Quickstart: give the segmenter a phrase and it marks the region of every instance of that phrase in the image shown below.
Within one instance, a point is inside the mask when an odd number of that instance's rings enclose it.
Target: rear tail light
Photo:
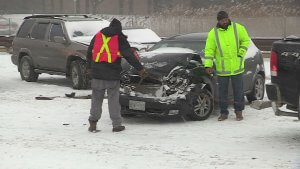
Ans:
[[[270,66],[271,76],[277,76],[278,74],[278,54],[276,52],[272,51],[271,50],[271,55]]]

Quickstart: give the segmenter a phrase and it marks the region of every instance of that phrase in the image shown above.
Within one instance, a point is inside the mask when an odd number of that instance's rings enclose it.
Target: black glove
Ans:
[[[214,70],[213,68],[206,67],[208,68],[205,68],[206,73],[211,74],[215,71]]]

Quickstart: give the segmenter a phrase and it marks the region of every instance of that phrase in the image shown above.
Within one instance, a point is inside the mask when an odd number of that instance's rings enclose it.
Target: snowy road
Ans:
[[[104,112],[98,126],[101,132],[95,134],[87,132],[87,119],[89,114],[90,100],[61,98],[56,98],[52,100],[35,100],[35,96],[62,96],[73,91],[69,86],[69,82],[63,77],[58,76],[42,75],[36,83],[21,82],[16,66],[12,65],[9,55],[1,53],[0,59],[0,169],[115,169],[169,169],[173,168],[184,169],[231,169],[235,168],[246,169],[300,169],[300,123],[296,118],[288,117],[276,117],[271,108],[260,110],[254,110],[247,104],[245,112],[245,120],[240,122],[235,121],[231,110],[230,118],[223,122],[217,122],[217,114],[213,114],[207,121],[189,121],[185,122],[180,119],[155,119],[147,117],[124,118],[124,125],[128,128],[122,133],[111,133],[111,123],[107,111],[107,101],[104,102]],[[90,90],[74,91],[79,95],[91,94]]]

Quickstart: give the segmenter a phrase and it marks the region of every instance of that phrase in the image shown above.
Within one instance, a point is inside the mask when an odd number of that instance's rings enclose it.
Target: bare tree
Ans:
[[[120,15],[124,14],[124,5],[123,0],[119,0],[119,13]]]
[[[60,0],[59,2],[60,8],[60,12],[61,14],[64,13],[63,8],[64,10],[63,1],[64,0]]]
[[[54,0],[50,0],[51,12],[53,15],[54,11]]]
[[[134,14],[133,1],[134,0],[129,0],[128,3],[129,9],[128,14],[132,14],[130,15]]]
[[[92,13],[95,14],[100,12],[99,9],[99,5],[103,2],[105,1],[103,0],[92,0],[93,8]]]
[[[85,11],[88,15],[90,12],[90,0],[87,0],[85,1],[86,11]]]

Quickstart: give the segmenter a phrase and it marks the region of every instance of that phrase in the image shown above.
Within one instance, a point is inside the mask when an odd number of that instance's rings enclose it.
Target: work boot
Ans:
[[[93,121],[89,120],[90,127],[89,125],[88,131],[92,132],[96,132],[97,131],[96,126],[97,128],[97,121]]]
[[[218,121],[223,121],[227,119],[228,119],[228,115],[226,114],[222,114],[218,117]]]
[[[243,120],[242,111],[237,111],[235,112],[236,116],[236,120],[239,121]]]
[[[115,132],[119,132],[125,130],[125,126],[121,126],[123,125],[119,126],[113,127],[112,131]]]

